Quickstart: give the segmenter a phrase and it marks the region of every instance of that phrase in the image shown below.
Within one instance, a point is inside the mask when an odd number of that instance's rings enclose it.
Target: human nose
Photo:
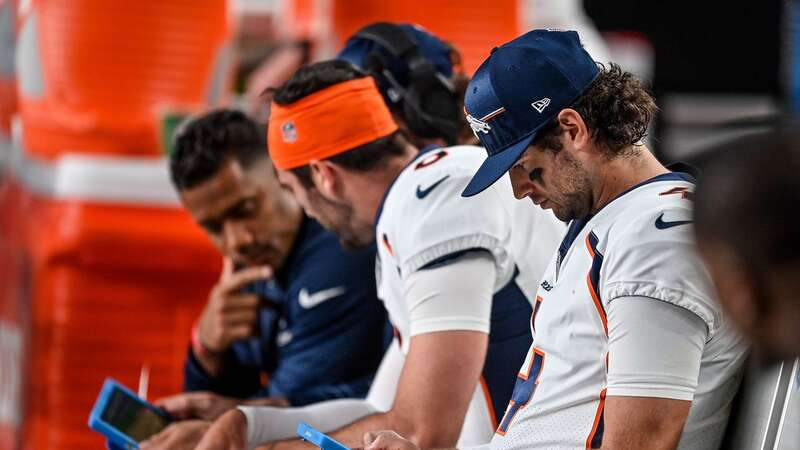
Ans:
[[[236,221],[226,221],[224,227],[224,232],[225,244],[228,249],[236,251],[254,242],[254,238],[252,233],[243,222]]]
[[[513,191],[515,198],[519,200],[523,199],[533,192],[534,187],[533,184],[526,175],[519,170],[513,170],[509,172]]]

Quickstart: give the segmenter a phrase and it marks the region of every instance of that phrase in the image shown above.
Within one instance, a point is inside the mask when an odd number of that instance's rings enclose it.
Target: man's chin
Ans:
[[[576,218],[574,216],[570,211],[566,211],[560,208],[553,208],[551,209],[556,218],[563,222],[569,222]]]
[[[281,267],[285,258],[281,256],[278,252],[272,251],[268,251],[260,255],[245,259],[240,262],[235,263],[237,269],[248,267],[269,266],[276,269]]]

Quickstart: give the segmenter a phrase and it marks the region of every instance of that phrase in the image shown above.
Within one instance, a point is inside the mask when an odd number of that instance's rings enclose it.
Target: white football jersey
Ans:
[[[622,297],[644,297],[664,301],[692,312],[708,326],[708,338],[703,349],[696,391],[670,397],[693,401],[678,448],[698,450],[719,448],[732,401],[739,382],[739,372],[746,354],[746,348],[741,338],[724,319],[714,297],[711,281],[695,250],[691,221],[693,179],[685,174],[674,172],[658,176],[627,191],[608,204],[592,217],[572,223],[556,255],[551,261],[538,291],[531,326],[533,343],[519,374],[513,397],[491,443],[491,449],[572,449],[599,448],[602,442],[605,395],[656,396],[647,394],[664,387],[656,374],[643,375],[634,388],[609,387],[607,370],[609,341],[606,311],[613,300]]]
[[[473,146],[459,146],[422,151],[398,176],[388,190],[376,220],[376,240],[378,247],[377,279],[379,296],[384,302],[396,331],[404,354],[408,352],[410,338],[415,335],[436,331],[474,329],[470,323],[463,323],[457,310],[452,311],[452,320],[429,322],[420,319],[410,320],[410,308],[404,296],[404,285],[409,275],[471,251],[482,250],[492,253],[496,267],[490,324],[489,348],[481,382],[477,387],[467,413],[459,445],[475,445],[489,442],[513,390],[516,372],[531,343],[529,320],[536,291],[546,267],[566,227],[550,213],[514,199],[508,175],[478,196],[463,199],[460,194],[485,158],[485,149]]]

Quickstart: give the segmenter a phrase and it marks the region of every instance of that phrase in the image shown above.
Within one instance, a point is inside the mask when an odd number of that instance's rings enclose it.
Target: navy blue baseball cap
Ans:
[[[376,42],[356,35],[350,38],[335,59],[347,61],[356,66],[363,69],[367,63],[368,56],[374,52],[379,52],[383,57],[386,68],[400,85],[407,89],[411,81],[411,72],[406,61],[391,52]],[[397,26],[403,29],[416,43],[419,54],[433,65],[438,72],[448,79],[452,76],[454,70],[452,56],[453,48],[421,26],[405,23],[398,23]],[[387,86],[379,86],[389,106],[395,106],[401,102],[401,98],[390,98],[387,93],[383,91]]]
[[[576,31],[533,30],[493,50],[488,58],[477,70],[468,86],[465,97],[465,111],[468,123],[489,155],[462,193],[464,197],[476,195],[491,185],[511,168],[535,138],[538,131],[578,98],[596,78],[600,71],[597,65],[582,45]]]

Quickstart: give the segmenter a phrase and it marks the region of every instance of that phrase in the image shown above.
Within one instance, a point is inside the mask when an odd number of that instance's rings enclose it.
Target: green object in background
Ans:
[[[162,116],[161,123],[161,132],[162,150],[164,155],[169,156],[172,154],[173,148],[173,134],[180,124],[181,124],[191,115],[187,113],[167,112]]]

